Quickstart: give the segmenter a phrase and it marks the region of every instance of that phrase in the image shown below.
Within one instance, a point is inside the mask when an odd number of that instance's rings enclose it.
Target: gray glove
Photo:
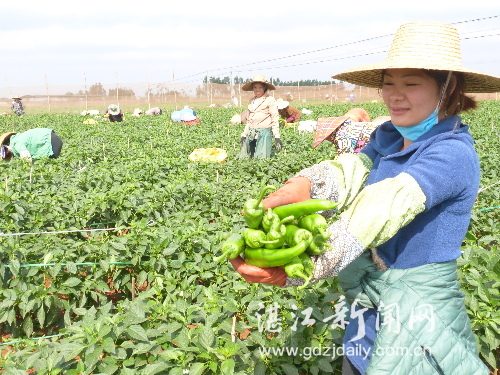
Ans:
[[[275,144],[277,151],[280,151],[282,148],[282,144],[280,138],[275,138]]]

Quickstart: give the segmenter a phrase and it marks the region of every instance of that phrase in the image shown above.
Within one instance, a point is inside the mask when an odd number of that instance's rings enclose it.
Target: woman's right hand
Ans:
[[[234,268],[247,282],[252,283],[258,283],[274,285],[280,286],[284,286],[287,278],[287,275],[282,267],[268,267],[262,268],[251,265],[245,262],[242,257],[237,257],[229,260]]]
[[[270,194],[262,201],[266,209],[299,202],[305,201],[311,199],[310,193],[311,185],[310,180],[306,177],[293,177],[288,180],[282,187]]]
[[[305,177],[293,177],[286,182],[283,186],[266,197],[262,202],[266,209],[288,204],[301,202],[311,199],[310,194],[311,183],[309,179]],[[242,257],[229,260],[236,271],[249,283],[258,283],[275,285],[284,287],[287,277],[286,273],[282,267],[270,267],[260,268],[246,263]]]

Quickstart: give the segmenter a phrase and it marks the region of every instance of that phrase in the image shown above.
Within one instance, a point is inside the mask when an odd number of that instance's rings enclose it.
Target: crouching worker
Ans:
[[[325,140],[329,141],[335,145],[338,155],[345,153],[358,153],[368,144],[372,132],[380,125],[380,121],[384,122],[388,119],[390,120],[389,116],[378,117],[376,123],[370,121],[370,117],[366,110],[359,108],[352,108],[342,116],[337,117],[319,118],[318,120],[313,148],[317,147]]]
[[[59,158],[63,143],[61,139],[52,129],[44,128],[34,128],[21,133],[9,132],[5,133],[0,136],[0,150],[1,158],[6,161],[10,161],[14,157],[19,157],[31,162],[34,160],[44,158]]]
[[[108,106],[108,107],[105,111],[104,117],[108,118],[110,122],[122,122],[124,118],[124,114],[123,113],[118,106],[119,105],[112,104]]]
[[[278,111],[281,118],[286,123],[288,123],[299,122],[302,114],[301,111],[295,108],[290,106],[288,101],[285,101],[281,99],[277,100],[278,107]]]

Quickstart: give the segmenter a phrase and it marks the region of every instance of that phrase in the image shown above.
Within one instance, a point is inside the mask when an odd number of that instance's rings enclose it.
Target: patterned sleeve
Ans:
[[[312,257],[315,265],[312,282],[335,276],[366,249],[379,246],[396,234],[398,230],[414,219],[416,215],[425,210],[426,197],[416,180],[410,174],[402,173],[397,176],[366,186],[358,195],[350,205],[328,229],[333,234],[327,242],[333,247],[325,253]],[[294,286],[303,284],[303,279],[294,279],[288,278],[285,286]]]
[[[337,211],[347,206],[353,201],[363,186],[373,163],[371,159],[366,155],[362,153],[350,154],[352,153],[340,154],[334,161],[327,161],[314,165],[299,172],[295,177],[303,176],[308,178],[311,182],[311,189],[310,194],[312,199],[328,199],[339,203]],[[321,213],[327,217],[332,215],[333,211]]]

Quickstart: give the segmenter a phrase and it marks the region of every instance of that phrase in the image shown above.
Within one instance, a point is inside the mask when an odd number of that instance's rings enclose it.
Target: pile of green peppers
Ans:
[[[214,258],[215,262],[224,259],[233,259],[242,255],[246,263],[260,267],[271,267],[282,266],[290,278],[303,278],[305,282],[299,289],[305,288],[311,280],[314,266],[310,256],[321,254],[331,246],[326,242],[331,235],[327,230],[327,220],[316,212],[335,208],[338,204],[332,201],[320,199],[313,199],[303,202],[290,204],[266,210],[261,200],[270,192],[275,190],[275,186],[266,186],[261,191],[258,198],[247,200],[243,206],[244,218],[248,227],[240,233],[232,233],[222,244],[222,255]]]

